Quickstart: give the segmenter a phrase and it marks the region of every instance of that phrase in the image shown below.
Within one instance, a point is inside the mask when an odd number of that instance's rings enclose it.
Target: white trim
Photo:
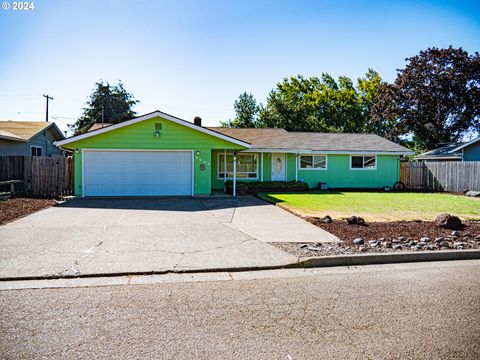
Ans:
[[[233,157],[233,183],[232,196],[235,197],[236,197],[236,168],[237,154],[234,150]],[[225,173],[224,176],[226,175]],[[226,162],[226,159],[225,160]]]
[[[294,149],[278,149],[256,148],[250,148],[246,150],[242,150],[239,152],[246,153],[254,152],[275,153],[300,153],[308,155],[309,154],[330,155],[328,154],[348,155],[352,154],[365,155],[399,155],[401,156],[412,155],[416,154],[412,151],[390,151],[392,152],[384,151],[377,151],[347,150],[343,151],[323,150]]]
[[[42,146],[34,145],[30,145],[30,156],[34,156],[32,154],[32,148],[36,148],[41,150],[41,154],[43,152],[43,148]],[[42,154],[40,155],[34,155],[37,156],[47,156],[47,154],[43,155]]]
[[[219,176],[220,170],[220,157],[225,155],[224,154],[224,153],[219,152],[218,154],[217,152],[217,164],[216,169],[217,167],[217,172],[216,174],[217,180],[225,180],[223,179],[229,180],[233,179],[232,177],[228,177],[224,176],[224,178],[223,178]],[[256,175],[257,176],[253,177],[240,178],[240,180],[250,180],[254,181],[259,179],[258,169],[259,167],[258,154],[256,153],[255,153],[244,154],[247,155],[253,154],[251,155],[257,154],[256,171],[255,170]],[[238,151],[236,157],[238,157],[238,155],[243,155],[240,153]],[[224,165],[225,163],[224,170],[225,170],[227,162],[225,160]],[[228,155],[233,155],[233,152],[229,153],[226,154]],[[225,174],[228,172],[224,171],[223,173]]]
[[[180,119],[159,111],[155,111],[155,112],[148,114],[129,120],[113,125],[79,135],[60,141],[54,142],[54,145],[60,146],[94,136],[140,122],[151,119],[156,117],[160,117],[173,122],[201,132],[227,141],[247,148],[251,148],[251,144],[222,134],[206,128],[198,126],[185,120]]]
[[[99,152],[159,152],[191,152],[192,157],[191,158],[192,163],[191,170],[192,173],[191,178],[191,196],[194,196],[194,169],[195,171],[194,164],[194,149],[176,149],[172,150],[166,149],[114,149],[108,148],[110,149],[86,148],[82,148],[82,197],[86,197],[85,185],[84,176],[85,178],[84,163],[84,159],[85,159],[84,155],[86,151]]]
[[[449,151],[449,153],[453,153],[459,150],[469,146],[473,144],[478,141],[480,141],[480,137],[477,138],[472,140],[454,149]]]
[[[309,153],[311,154],[299,154],[299,170],[306,171],[323,171],[328,170],[328,155],[326,154],[313,154]],[[304,156],[313,156],[311,157],[320,156],[324,156],[325,158],[325,167],[323,168],[302,168],[301,165],[301,157]],[[312,164],[313,167],[313,162]],[[313,157],[312,160],[313,161]]]
[[[375,158],[375,167],[373,168],[352,168],[352,159],[354,156],[358,157],[363,156],[361,157],[369,156],[367,157],[371,157],[373,156],[371,154],[353,154],[355,155],[350,155],[350,170],[357,171],[357,170],[362,171],[376,171],[377,169],[377,157],[375,154],[373,157]]]

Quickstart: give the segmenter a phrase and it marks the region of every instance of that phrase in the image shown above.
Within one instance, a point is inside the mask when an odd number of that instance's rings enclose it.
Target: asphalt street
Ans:
[[[21,289],[0,291],[0,340],[1,358],[97,358],[264,359],[480,359],[480,260],[462,261],[328,268],[308,270],[290,270],[192,275],[171,275],[126,279],[87,279],[16,283]]]

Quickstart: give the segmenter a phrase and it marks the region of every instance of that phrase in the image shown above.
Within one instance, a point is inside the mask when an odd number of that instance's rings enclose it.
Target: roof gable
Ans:
[[[52,129],[57,135],[57,139],[64,139],[63,135],[54,122],[23,121],[15,121],[10,120],[6,121],[0,121],[0,138],[4,138],[10,140],[21,141],[26,142],[30,140],[42,131],[46,131]]]
[[[127,121],[126,121],[109,126],[101,128],[79,135],[71,137],[61,141],[55,142],[55,145],[60,146],[71,144],[80,141],[91,138],[95,136],[113,131],[122,129],[128,126],[140,123],[151,119],[160,118],[164,119],[198,132],[209,135],[214,137],[249,149],[251,146],[248,142],[234,138],[224,134],[202,127],[159,111],[156,111]]]

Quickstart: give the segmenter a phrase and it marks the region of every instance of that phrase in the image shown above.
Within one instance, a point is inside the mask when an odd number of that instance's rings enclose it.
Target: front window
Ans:
[[[374,156],[351,156],[351,169],[360,169],[375,170],[376,168],[376,157]]]
[[[42,156],[42,148],[40,147],[35,146],[31,146],[31,156]]]
[[[257,154],[237,154],[236,178],[241,179],[254,179],[258,178],[257,173],[258,168],[257,163]],[[233,154],[227,154],[226,159],[226,179],[233,179]],[[218,159],[218,168],[217,170],[219,179],[224,179],[225,175],[225,154],[219,154]]]
[[[300,158],[300,169],[326,169],[327,165],[326,155],[301,155]]]

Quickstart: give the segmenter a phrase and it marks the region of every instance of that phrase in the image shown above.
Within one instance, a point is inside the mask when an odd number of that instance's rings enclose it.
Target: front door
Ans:
[[[285,154],[272,154],[272,181],[285,181],[286,179],[286,159]]]

